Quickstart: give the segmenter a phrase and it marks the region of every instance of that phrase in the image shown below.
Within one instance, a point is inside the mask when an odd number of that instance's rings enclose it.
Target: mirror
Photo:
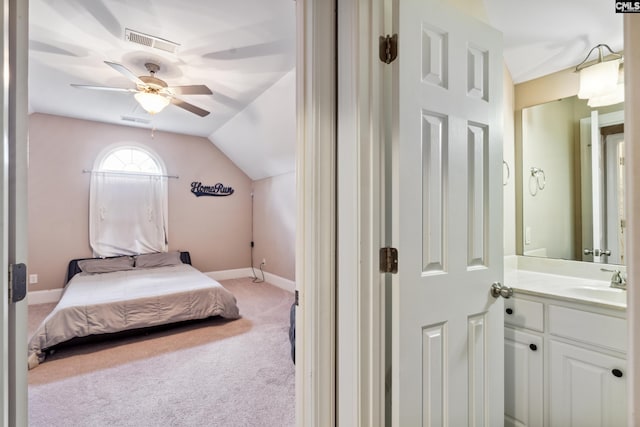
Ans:
[[[626,226],[624,216],[624,187],[623,128],[624,108],[622,103],[593,109],[587,106],[587,101],[574,96],[522,109],[521,135],[520,184],[522,210],[521,234],[519,254],[524,255],[614,264],[624,264],[624,234]]]

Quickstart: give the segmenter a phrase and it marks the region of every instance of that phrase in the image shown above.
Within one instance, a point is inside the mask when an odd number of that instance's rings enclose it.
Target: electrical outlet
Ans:
[[[36,274],[30,274],[29,277],[29,283],[32,284],[37,284],[38,282],[38,275]]]
[[[262,265],[266,265],[266,260],[264,257],[262,260],[262,264],[261,262]]]

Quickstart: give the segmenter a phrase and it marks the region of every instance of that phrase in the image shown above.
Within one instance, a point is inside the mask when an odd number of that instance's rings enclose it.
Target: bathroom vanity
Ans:
[[[610,282],[521,270],[505,274],[505,283],[513,288],[514,295],[505,301],[505,426],[549,426],[553,427],[580,426],[584,427],[597,426],[607,427],[626,426],[626,291],[610,287]]]
[[[515,205],[515,230],[507,223],[505,252],[520,254],[506,256],[504,285],[513,289],[513,296],[505,301],[505,426],[584,427],[626,427],[627,342],[626,291],[609,285],[622,285],[622,276],[616,276],[615,270],[624,271],[626,223],[624,193],[624,104],[592,108],[564,83],[574,75],[572,68],[542,78],[516,85],[514,91],[515,126],[513,151],[514,177],[513,187],[506,186],[505,206]]]

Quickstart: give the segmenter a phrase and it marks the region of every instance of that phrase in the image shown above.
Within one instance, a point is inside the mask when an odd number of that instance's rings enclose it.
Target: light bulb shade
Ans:
[[[161,111],[170,103],[170,99],[166,97],[156,93],[142,92],[137,92],[134,96],[137,101],[147,112],[151,114],[155,114]]]
[[[593,108],[606,106],[624,102],[624,83],[619,83],[613,91],[609,93],[602,95],[589,98],[588,102],[588,106]]]
[[[605,95],[615,91],[618,83],[619,66],[620,60],[616,59],[595,64],[579,70],[580,78],[580,86],[578,94],[578,98],[584,99],[588,99]]]

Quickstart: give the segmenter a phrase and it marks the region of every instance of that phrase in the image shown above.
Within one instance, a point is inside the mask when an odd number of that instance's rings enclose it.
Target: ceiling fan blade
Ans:
[[[105,63],[106,64],[110,66],[114,69],[119,72],[137,85],[146,86],[146,84],[136,76],[128,69],[124,66],[120,64],[108,61],[104,61]]]
[[[84,5],[83,6],[94,18],[100,24],[116,38],[120,38],[122,33],[122,29],[119,21],[104,3],[104,1],[81,1],[77,3]]]
[[[231,48],[223,51],[213,52],[202,55],[206,58],[217,60],[233,60],[267,56],[292,52],[295,50],[295,38],[288,38],[251,45]]]
[[[185,86],[171,86],[167,88],[174,94],[179,95],[197,95],[204,94],[209,95],[213,94],[211,90],[205,85],[187,85]]]
[[[58,43],[55,45],[35,40],[29,40],[29,47],[30,51],[35,51],[54,54],[75,57],[88,56],[88,50],[85,49],[78,46],[74,46],[70,45],[68,49],[60,43]]]
[[[174,97],[175,98],[171,98],[171,103],[177,106],[197,115],[201,117],[204,117],[211,113],[192,104],[186,102]]]
[[[126,92],[135,93],[139,90],[128,88],[109,87],[103,86],[83,85],[75,84],[69,84],[73,87],[83,89],[87,89],[98,90],[107,91]]]

